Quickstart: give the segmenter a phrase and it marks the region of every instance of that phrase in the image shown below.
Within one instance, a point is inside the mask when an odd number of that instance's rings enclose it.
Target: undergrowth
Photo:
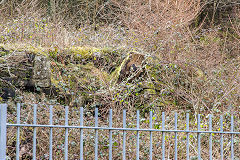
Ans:
[[[113,108],[115,125],[121,127],[120,111],[127,107],[129,116],[129,127],[135,127],[135,121],[134,117],[136,109],[141,109],[142,127],[147,127],[148,123],[147,119],[149,110],[155,110],[155,116],[159,116],[154,124],[157,130],[161,117],[160,112],[164,111],[170,116],[173,111],[181,112],[181,118],[179,118],[180,127],[184,128],[184,112],[192,112],[191,122],[193,127],[196,121],[194,114],[198,113],[206,115],[211,114],[217,115],[222,114],[228,116],[239,112],[240,102],[240,47],[240,15],[239,4],[231,1],[201,1],[189,0],[159,1],[155,0],[149,1],[125,1],[115,0],[110,2],[100,1],[92,1],[81,3],[73,2],[73,4],[61,3],[46,4],[42,1],[36,0],[32,1],[16,1],[0,4],[0,40],[1,46],[12,48],[12,51],[27,46],[33,50],[41,48],[42,52],[48,56],[51,62],[52,72],[52,83],[56,85],[59,90],[58,94],[64,97],[69,97],[68,100],[49,97],[43,94],[22,93],[12,101],[24,103],[43,103],[42,112],[47,118],[48,114],[44,109],[47,104],[59,103],[65,105],[70,105],[71,111],[77,113],[71,115],[72,121],[78,121],[79,115],[79,107],[84,106],[89,112],[85,114],[89,119],[89,126],[93,117],[91,110],[98,106],[101,112],[102,125],[107,125],[107,109]],[[118,83],[113,83],[113,75],[117,73],[118,68],[131,51],[143,54],[146,58],[142,67],[142,75],[130,81],[127,77]],[[47,159],[47,143],[44,139],[48,138],[47,131],[42,130],[38,134],[39,139],[38,143],[39,159]],[[80,158],[73,153],[79,153],[73,148],[79,148],[79,132],[71,130],[70,137],[71,148],[69,151],[72,159]],[[21,142],[25,154],[31,157],[31,141],[24,133],[31,133],[32,129],[23,128]],[[63,137],[56,136],[54,141],[56,148],[54,148],[56,158],[61,159],[63,152]],[[105,132],[100,132],[100,152],[103,159],[107,154],[108,146]],[[120,159],[121,133],[117,132],[114,135],[114,151],[115,159]],[[86,140],[85,146],[89,148],[85,156],[91,157],[95,154],[89,150],[93,149],[93,132],[89,131],[85,138]],[[129,133],[128,154],[129,160],[135,156],[134,149],[135,138],[133,133]],[[14,146],[15,140],[13,134],[9,134],[8,149],[10,157],[14,157]],[[170,151],[172,147],[173,138],[171,134],[166,144],[169,150],[168,158],[172,159],[173,155]],[[143,149],[141,153],[141,158],[148,157],[147,147],[141,146]],[[161,136],[157,136],[153,145],[158,149]],[[7,56],[0,51],[0,62],[4,62]],[[184,143],[186,139],[184,134],[179,134],[180,143]],[[148,138],[145,133],[141,133],[142,141],[148,142]],[[216,116],[214,121],[216,131],[220,118]],[[160,150],[154,150],[155,159],[159,159]],[[203,118],[203,128],[207,128],[207,118]],[[48,123],[47,119],[41,118],[38,123]],[[193,147],[191,154],[192,158],[197,154]],[[191,142],[194,147],[196,137],[192,136]],[[31,110],[26,106],[23,110],[25,114]],[[57,130],[55,135],[61,135],[63,131]],[[73,16],[76,10],[86,7]],[[62,107],[56,106],[56,110],[61,111]],[[185,147],[181,145],[179,150],[184,151]],[[184,154],[179,152],[179,157],[184,158]],[[208,150],[207,145],[202,142],[206,146],[203,152]],[[169,125],[173,123],[169,116]],[[215,159],[219,159],[219,155],[215,155]],[[236,140],[236,145],[239,145],[239,140]],[[225,155],[229,156],[226,148]],[[30,114],[24,118],[31,118]],[[230,148],[226,142],[225,147]],[[68,5],[72,5],[68,11]],[[215,148],[216,153],[220,150]],[[219,135],[215,135],[217,140]],[[220,142],[215,141],[216,145]]]

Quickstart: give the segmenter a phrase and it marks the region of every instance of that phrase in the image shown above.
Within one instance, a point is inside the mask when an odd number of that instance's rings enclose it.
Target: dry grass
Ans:
[[[144,79],[137,79],[131,83],[124,83],[111,87],[101,74],[101,70],[96,71],[104,90],[104,94],[94,96],[93,100],[86,105],[85,125],[94,125],[92,109],[99,102],[104,104],[99,108],[101,112],[100,125],[104,126],[108,125],[107,115],[109,107],[113,108],[114,118],[114,127],[121,127],[123,121],[121,117],[123,106],[128,109],[128,127],[136,127],[136,108],[141,110],[141,128],[146,128],[148,124],[148,111],[154,108],[156,118],[154,122],[156,129],[161,123],[161,112],[165,110],[167,117],[166,127],[170,129],[173,125],[173,111],[179,112],[179,128],[185,129],[185,112],[191,110],[191,128],[196,129],[196,120],[195,113],[204,114],[202,121],[202,128],[208,130],[208,120],[206,116],[211,113],[215,115],[213,122],[213,130],[219,130],[219,114],[224,114],[225,122],[225,130],[230,130],[229,115],[235,113],[235,120],[240,118],[238,114],[240,105],[240,56],[240,45],[239,6],[234,7],[233,15],[229,16],[229,22],[222,25],[204,27],[205,21],[198,25],[192,25],[202,11],[203,3],[193,0],[187,1],[183,0],[161,1],[154,0],[146,1],[123,1],[117,0],[107,3],[89,1],[90,9],[77,14],[79,17],[70,18],[72,14],[66,8],[66,2],[59,11],[59,4],[55,4],[57,8],[51,16],[47,16],[47,5],[40,0],[18,2],[13,1],[0,6],[0,43],[9,45],[14,44],[26,44],[34,46],[61,50],[75,46],[108,47],[118,48],[119,46],[128,50],[137,50],[154,57],[149,60],[149,66],[145,66],[146,74]],[[38,124],[48,124],[48,109],[47,104],[52,103],[43,95],[37,95],[25,94],[23,102],[27,104],[42,101],[43,105],[39,107]],[[37,150],[39,154],[37,159],[48,159],[48,130],[39,128],[38,133]],[[70,130],[69,139],[69,159],[79,159],[79,130]],[[21,132],[21,146],[22,152],[31,159],[32,128],[23,128]],[[64,130],[54,129],[54,159],[62,159],[63,155]],[[93,159],[94,141],[94,131],[86,131],[84,152],[86,159]],[[107,131],[99,131],[99,158],[107,159],[108,152]],[[135,151],[136,133],[130,131],[127,135],[127,159],[135,159]],[[122,132],[114,132],[114,159],[121,159]],[[14,159],[15,153],[15,128],[8,128],[8,155]],[[147,159],[149,140],[148,133],[141,133],[141,159]],[[167,134],[166,143],[166,155],[167,159],[173,159],[174,138],[172,134]],[[161,159],[161,134],[154,133],[154,159]],[[64,124],[63,107],[57,104],[54,108],[54,124]],[[29,104],[22,108],[22,122],[32,123],[32,108]],[[70,107],[70,124],[79,125],[79,107]],[[179,158],[185,159],[185,150],[186,134],[179,134]],[[151,89],[157,89],[156,93],[138,92],[140,83],[150,82],[154,84]],[[203,159],[208,159],[208,137],[203,135],[202,140],[202,153]],[[214,135],[213,149],[214,159],[219,159],[219,135]],[[196,143],[196,134],[191,136],[191,155],[194,159],[197,154]],[[224,136],[225,159],[229,159],[230,149],[229,136]],[[9,118],[15,121],[16,111],[12,103]],[[236,157],[238,153],[239,139],[235,140]],[[87,4],[79,3],[73,10],[75,11]],[[236,123],[235,129],[239,128],[239,124]]]

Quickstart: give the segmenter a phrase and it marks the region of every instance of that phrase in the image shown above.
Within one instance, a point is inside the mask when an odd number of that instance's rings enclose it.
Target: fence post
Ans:
[[[0,160],[6,160],[6,127],[7,111],[7,104],[0,104]]]

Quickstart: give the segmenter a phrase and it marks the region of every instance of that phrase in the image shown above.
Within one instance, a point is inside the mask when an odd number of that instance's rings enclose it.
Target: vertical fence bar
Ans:
[[[164,132],[165,128],[165,114],[166,113],[162,112],[162,160],[166,159],[165,158],[165,130]]]
[[[127,131],[123,130],[123,160],[126,160],[126,132]],[[123,128],[126,128],[126,109],[124,109],[123,112]]]
[[[6,134],[7,130],[6,126],[7,114],[7,104],[0,104],[0,160],[5,160],[6,158],[6,142],[7,132]]]
[[[52,138],[53,129],[54,128],[50,127],[50,131],[49,135],[50,133],[49,140],[49,160],[52,160],[52,140],[53,136]],[[53,107],[54,106],[50,105],[50,109],[49,120],[50,118],[49,124],[52,125],[53,125]]]
[[[152,152],[153,148],[152,143],[152,131],[150,131],[150,145],[149,152],[150,150],[149,156],[150,154],[150,160],[152,160]],[[150,121],[149,128],[152,129],[152,109],[150,112]]]
[[[112,160],[112,130],[110,129],[109,132],[109,160]],[[112,128],[112,109],[110,109],[109,114],[109,128],[111,128]]]
[[[234,160],[234,134],[231,134],[231,159]],[[231,117],[231,132],[234,132],[234,118],[232,114]]]
[[[98,129],[95,129],[95,160],[99,159],[98,158]],[[98,127],[98,108],[95,108],[95,127]]]
[[[17,127],[17,134],[16,141],[17,139],[16,148],[16,160],[19,160],[19,156],[20,144],[20,127]],[[20,124],[20,103],[17,103],[17,124]]]
[[[175,160],[177,160],[177,148],[178,144],[177,139],[177,132],[175,132]],[[175,130],[177,130],[177,113],[175,113]]]
[[[222,157],[224,157],[223,154],[223,135],[221,132],[220,137],[220,146],[221,160],[225,159]],[[223,132],[223,117],[221,114],[220,119],[220,131]]]
[[[139,160],[139,131],[137,131],[137,142],[136,146],[137,144],[136,149],[136,159]],[[139,129],[139,110],[137,110],[137,129]]]
[[[65,128],[65,136],[64,151],[64,156],[65,158],[63,159],[68,160],[68,128]],[[65,106],[65,126],[68,126],[68,115],[69,109],[68,111],[68,106]]]
[[[189,155],[189,132],[187,132],[187,143],[186,141],[187,145],[186,143],[186,149],[187,151],[186,152],[187,156],[187,160],[191,159],[190,158]],[[189,113],[187,113],[186,116],[186,131],[189,131]]]
[[[198,146],[198,160],[201,160],[201,133],[199,133],[200,129],[201,129],[200,124],[200,120],[201,122],[200,118],[200,114],[198,114],[197,118],[198,116],[197,121],[197,128],[198,134],[197,132]]]
[[[209,133],[209,160],[212,160],[212,134],[213,133]],[[209,115],[209,131],[211,132],[212,130],[212,115]]]
[[[80,160],[83,160],[83,129],[80,129]],[[80,110],[80,126],[83,127],[83,107],[81,107]]]
[[[36,160],[36,127],[34,127],[33,136],[33,160]],[[34,117],[33,122],[34,125],[37,124],[37,104],[34,104],[33,108],[34,106],[34,116],[33,119]]]

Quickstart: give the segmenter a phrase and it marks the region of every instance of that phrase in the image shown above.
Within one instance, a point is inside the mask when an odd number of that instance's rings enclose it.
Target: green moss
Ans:
[[[147,92],[149,94],[156,94],[156,92],[155,87],[153,83],[149,82],[148,84],[147,82],[147,88],[149,88],[144,91]]]
[[[111,73],[108,79],[109,79],[111,85],[115,85],[119,77],[121,69],[121,66],[120,66],[116,68],[114,72]]]
[[[46,48],[42,48],[41,46],[36,47],[26,44],[19,44],[15,43],[17,44],[0,44],[0,49],[1,47],[5,49],[3,50],[9,51],[5,53],[7,54],[18,51],[19,52],[24,52],[24,51],[34,54],[39,54],[44,56],[49,57],[48,53]],[[0,56],[1,54],[2,50],[1,52],[0,50]]]
[[[79,60],[83,59],[87,59],[92,58],[94,57],[93,53],[98,53],[103,55],[110,52],[110,49],[106,48],[100,49],[96,48],[84,47],[73,47],[71,48],[70,49],[70,53],[74,55],[74,58]]]
[[[104,62],[108,63],[110,62],[111,54],[113,53],[118,53],[117,51],[110,48],[105,48],[83,47],[71,47],[73,48],[65,49],[69,51],[71,56],[72,55],[73,55],[75,60],[80,60],[84,59],[94,61],[99,57],[104,60]],[[115,55],[114,59],[115,57],[116,59],[116,54],[114,54]],[[120,53],[119,56],[120,58]]]
[[[116,84],[119,78],[120,74],[121,71],[123,67],[124,67],[130,56],[129,53],[128,55],[123,61],[120,66],[116,68],[114,72],[110,74],[109,79],[110,83],[112,86]]]
[[[51,76],[51,84],[57,88],[59,88],[59,83],[60,81],[55,78],[53,77],[55,76]]]
[[[91,57],[92,55],[92,49],[90,48],[79,47],[75,47],[70,49],[71,54],[72,54],[75,56],[73,57],[80,60],[81,59],[86,59]]]
[[[6,60],[2,58],[0,58],[0,64],[6,62]]]
[[[1,57],[6,55],[7,53],[3,51],[0,51],[0,55]]]
[[[40,47],[26,46],[25,50],[26,48],[26,51],[32,52],[30,53],[38,54],[42,55],[46,57],[50,57],[49,56],[46,50],[46,49],[43,48],[39,46]]]

